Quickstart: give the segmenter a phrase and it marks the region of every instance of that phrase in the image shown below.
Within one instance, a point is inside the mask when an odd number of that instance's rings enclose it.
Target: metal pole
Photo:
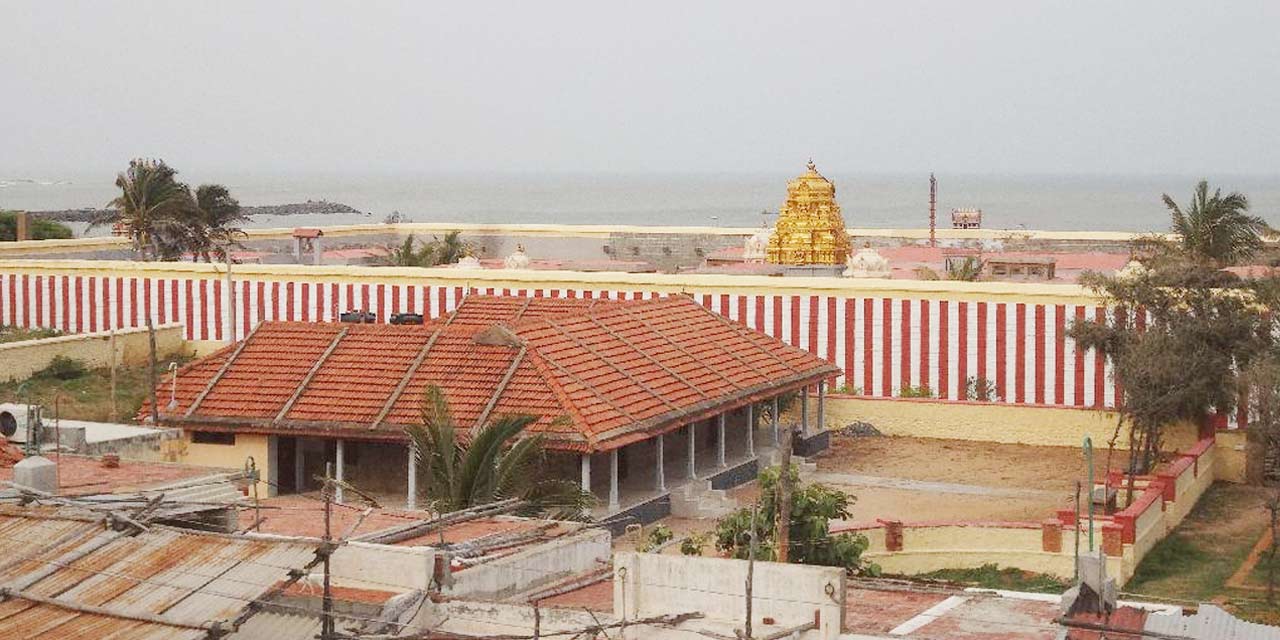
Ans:
[[[324,524],[325,528],[323,542],[324,547],[323,570],[322,628],[320,634],[321,640],[332,640],[334,632],[332,612],[333,603],[331,585],[330,559],[332,550],[331,543],[331,517],[333,493],[331,480],[333,467],[332,463],[326,463],[326,469],[324,485],[322,491],[325,505],[324,514]]]
[[[747,573],[745,588],[746,598],[746,615],[744,631],[744,640],[752,640],[753,596],[753,583],[754,563],[757,547],[757,537],[759,504],[758,500],[753,506],[751,524]]]
[[[1095,508],[1093,496],[1094,492],[1094,473],[1093,450],[1091,437],[1085,436],[1083,443],[1087,467],[1088,479],[1088,523],[1089,527],[1088,536],[1088,550],[1091,554],[1094,549],[1094,524]],[[1108,497],[1104,494],[1104,500]]]
[[[224,258],[226,269],[226,281],[228,292],[228,316],[227,320],[228,334],[228,343],[235,343],[237,340],[237,329],[235,319],[236,295],[232,275],[232,271],[230,253],[230,244],[224,246]]]

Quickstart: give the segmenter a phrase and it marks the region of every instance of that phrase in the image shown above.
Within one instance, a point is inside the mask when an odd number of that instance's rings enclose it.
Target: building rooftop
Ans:
[[[0,506],[0,556],[11,560],[0,567],[0,584],[7,588],[5,601],[0,603],[0,637],[49,640],[79,637],[182,640],[208,637],[212,624],[228,624],[288,575],[290,569],[301,568],[315,558],[315,546],[309,543],[199,534],[156,525],[136,534],[105,529],[100,519],[59,517],[53,509]]]
[[[62,453],[61,457],[50,455],[45,456],[59,463],[60,494],[67,495],[118,493],[133,492],[193,479],[224,474],[227,470],[203,466],[196,466],[172,463],[120,460],[118,467],[105,467],[101,458]],[[0,481],[13,481],[13,465],[0,464]]]
[[[528,431],[547,435],[549,448],[572,451],[609,450],[838,374],[839,368],[804,351],[719,316],[685,296],[625,301],[469,295],[450,316],[425,325],[264,322],[241,342],[185,366],[178,375],[175,411],[162,411],[162,420],[190,427],[290,434],[354,432],[365,438],[405,441],[404,426],[419,424],[421,399],[429,384],[443,388],[454,422],[464,427],[483,424],[490,416],[520,413],[541,416]]]

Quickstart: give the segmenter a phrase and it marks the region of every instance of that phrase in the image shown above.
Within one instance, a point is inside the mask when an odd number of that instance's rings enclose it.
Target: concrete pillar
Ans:
[[[717,462],[719,467],[723,468],[727,467],[726,458],[726,440],[725,415],[722,411],[717,418]]]
[[[295,262],[301,264],[303,256],[302,257],[303,238],[295,236],[293,239],[294,241],[294,254]]]
[[[294,456],[295,460],[294,468],[295,480],[295,488],[296,492],[301,493],[305,491],[306,485],[304,457],[305,457],[304,442],[303,438],[295,438]]]
[[[580,464],[581,486],[582,490],[587,493],[591,493],[591,453],[585,453],[580,456]]]
[[[279,437],[271,434],[268,438],[268,459],[266,465],[266,472],[262,479],[266,481],[265,490],[262,495],[272,497],[278,495],[278,487],[280,479],[279,441]],[[259,490],[263,491],[265,487],[260,487]],[[258,464],[260,469],[264,465]]]
[[[610,475],[609,498],[609,511],[617,511],[619,507],[618,466],[619,450],[613,449],[610,453]]]
[[[660,433],[655,440],[656,448],[656,469],[655,490],[661,493],[666,491],[664,463],[664,445],[665,435]]]
[[[754,404],[748,404],[746,418],[747,426],[747,439],[746,437],[748,459],[755,457],[754,440],[755,419],[754,418]]]
[[[809,409],[808,405],[809,391],[808,384],[801,389],[801,432],[803,438],[809,436]]]
[[[818,383],[817,387],[818,391],[818,405],[817,410],[816,433],[820,433],[825,430],[825,397],[826,383],[824,381]]]
[[[312,240],[313,254],[313,265],[321,265],[323,253],[322,244],[323,241],[321,237],[317,237]]]
[[[335,500],[339,503],[344,503],[344,489],[342,485],[345,479],[344,468],[345,456],[344,452],[345,448],[343,439],[336,440],[335,463],[337,484],[335,488]]]
[[[416,446],[411,442],[407,448],[408,452],[407,470],[408,472],[406,498],[406,507],[411,510],[416,509],[417,479],[417,471]]]
[[[688,470],[687,477],[690,479],[696,479],[696,422],[688,424],[688,435],[687,439],[688,455]]]
[[[772,414],[771,421],[773,440],[775,447],[780,445],[779,422],[780,403],[778,397],[775,396],[772,401]]]

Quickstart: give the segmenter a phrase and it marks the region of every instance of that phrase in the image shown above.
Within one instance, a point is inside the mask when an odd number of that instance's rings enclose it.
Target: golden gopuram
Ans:
[[[817,171],[811,160],[806,173],[788,182],[786,199],[766,249],[766,262],[787,265],[843,265],[850,252],[850,243],[839,206],[836,201],[834,184]]]

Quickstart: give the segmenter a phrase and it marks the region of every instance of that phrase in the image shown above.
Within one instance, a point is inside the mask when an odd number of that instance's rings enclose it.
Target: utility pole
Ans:
[[[783,563],[789,562],[789,527],[791,518],[792,502],[792,491],[791,462],[794,434],[794,426],[788,426],[784,431],[784,438],[781,449],[782,453],[778,485],[778,509],[775,538],[777,546],[777,561]]]
[[[323,572],[322,627],[320,634],[320,640],[333,640],[335,629],[332,610],[333,606],[331,583],[330,559],[333,548],[331,542],[331,516],[333,499],[332,472],[332,463],[326,463],[326,469],[322,492],[324,503]]]
[[[110,356],[110,422],[114,423],[118,422],[117,399],[117,350],[116,333],[113,327],[110,332],[109,342]]]
[[[753,614],[753,584],[754,562],[757,550],[759,506],[759,501],[753,505],[751,524],[747,573],[745,588],[746,600],[746,615],[744,633],[744,640],[752,640],[753,628],[752,624]]]
[[[930,179],[929,223],[930,227],[930,248],[936,247],[936,204],[937,182],[935,177],[931,172]]]
[[[152,424],[159,425],[159,406],[157,402],[156,380],[157,358],[157,351],[155,330],[149,310],[147,310],[146,317],[146,327],[148,332],[149,346],[149,368],[148,372],[150,397],[152,410],[150,416]]]

